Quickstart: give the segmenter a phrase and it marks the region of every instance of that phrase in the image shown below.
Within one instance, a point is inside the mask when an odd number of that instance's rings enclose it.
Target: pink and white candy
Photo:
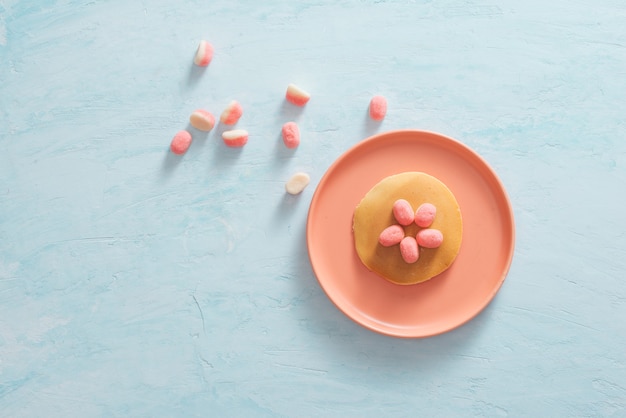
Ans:
[[[194,64],[204,67],[208,66],[208,65],[212,59],[214,50],[212,45],[206,41],[202,40],[200,42],[194,58]]]
[[[300,88],[294,84],[289,84],[287,88],[286,94],[285,96],[288,101],[293,104],[297,106],[304,106],[308,102],[310,98],[310,94],[304,90]]]
[[[227,106],[221,114],[220,118],[220,122],[227,125],[232,125],[236,124],[241,117],[243,113],[243,109],[240,103],[233,99]]]
[[[203,109],[197,109],[191,114],[189,119],[191,126],[199,130],[204,131],[209,131],[214,128],[215,122],[215,117],[209,112]]]
[[[232,147],[242,147],[246,144],[248,140],[248,136],[249,136],[247,131],[242,129],[235,130],[223,131],[222,136],[223,141],[227,146]]]

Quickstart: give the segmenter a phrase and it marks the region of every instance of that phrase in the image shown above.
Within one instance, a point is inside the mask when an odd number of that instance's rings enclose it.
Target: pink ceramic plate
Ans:
[[[356,322],[374,331],[397,337],[428,337],[448,331],[465,323],[478,314],[493,298],[504,281],[513,256],[515,236],[513,212],[504,188],[494,172],[482,158],[466,146],[450,138],[431,132],[405,130],[378,134],[354,146],[333,163],[321,180],[312,199],[307,222],[307,244],[312,267],[324,291],[339,309]],[[445,183],[455,195],[461,209],[464,225],[463,240],[460,252],[452,266],[442,274],[424,283],[407,286],[393,284],[370,271],[362,264],[355,251],[352,230],[352,219],[354,209],[369,189],[385,177],[405,171],[420,171],[433,175]]]

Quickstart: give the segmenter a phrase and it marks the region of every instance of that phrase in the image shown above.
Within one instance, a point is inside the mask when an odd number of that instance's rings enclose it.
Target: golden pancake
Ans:
[[[353,232],[357,254],[367,268],[394,283],[404,285],[416,284],[430,279],[446,270],[453,262],[459,251],[461,244],[463,227],[460,209],[452,192],[437,178],[421,172],[405,172],[385,178],[373,187],[364,197],[355,209],[353,221]],[[405,199],[410,203],[414,212],[422,203],[430,203],[436,206],[436,216],[430,228],[438,229],[443,235],[443,243],[437,248],[419,248],[419,259],[413,263],[406,263],[401,255],[399,245],[384,247],[378,241],[381,232],[387,227],[398,223],[394,217],[392,209],[397,199]],[[404,227],[405,236],[415,236],[421,228],[414,223]]]

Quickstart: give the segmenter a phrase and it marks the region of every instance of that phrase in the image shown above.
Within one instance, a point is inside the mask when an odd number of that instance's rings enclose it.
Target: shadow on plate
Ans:
[[[408,370],[433,370],[452,360],[461,357],[470,357],[467,353],[491,320],[492,312],[491,304],[469,322],[449,332],[428,338],[398,338],[377,333],[362,326],[346,316],[329,299],[317,281],[308,256],[306,240],[306,225],[297,229],[297,247],[294,252],[300,261],[292,265],[298,270],[290,273],[299,289],[298,293],[311,295],[300,304],[305,319],[301,319],[299,324],[307,334],[318,335],[319,348],[323,350],[336,361],[347,364],[354,363],[364,364],[373,368],[380,367],[400,372]]]

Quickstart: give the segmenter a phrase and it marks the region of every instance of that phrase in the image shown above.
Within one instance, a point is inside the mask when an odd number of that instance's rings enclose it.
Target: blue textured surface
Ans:
[[[0,415],[8,417],[131,416],[626,416],[626,4],[620,0],[580,1],[286,1],[0,1]],[[351,145],[376,132],[401,128],[427,129],[455,137],[480,153],[496,170],[510,194],[517,222],[516,256],[506,282],[492,304],[474,320],[453,332],[425,340],[398,340],[367,331],[337,311],[317,284],[307,257],[304,232],[308,205],[317,183],[329,165]],[[217,129],[206,136],[194,131],[194,144],[181,159],[166,151],[173,133],[186,127],[190,111],[203,106],[217,114],[234,98],[245,107],[239,126],[250,131],[250,143],[240,151],[224,148]],[[310,91],[313,98],[301,112],[283,104],[283,93],[290,81]],[[366,114],[369,97],[379,93],[389,98],[389,115],[380,126],[367,121]],[[304,136],[297,151],[285,150],[279,138],[281,124],[295,118]],[[284,195],[284,183],[294,171],[309,171],[313,183],[297,198]],[[215,59],[205,71],[192,66],[192,58],[200,38],[215,44]]]

